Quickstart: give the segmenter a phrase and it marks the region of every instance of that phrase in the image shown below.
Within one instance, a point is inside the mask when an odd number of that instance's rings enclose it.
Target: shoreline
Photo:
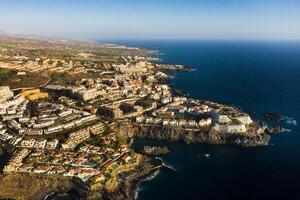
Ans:
[[[140,189],[142,183],[150,181],[157,177],[160,173],[160,170],[158,170],[156,171],[151,174],[149,174],[149,176],[143,180],[142,179],[138,186],[135,193],[134,199],[138,199],[138,197],[139,193],[143,190]]]
[[[158,140],[173,141],[181,141],[187,144],[194,143],[221,144],[238,145],[236,146],[247,147],[262,146],[267,145],[270,139],[270,135],[274,130],[266,126],[264,131],[269,129],[270,133],[266,133],[253,135],[230,134],[219,132],[221,133],[215,133],[206,129],[192,130],[188,130],[181,127],[160,126],[140,124],[136,124],[133,122],[128,123],[130,124],[123,123],[118,127],[119,134],[124,134],[132,139],[137,138],[149,138]],[[143,160],[136,166],[132,169],[118,173],[117,172],[115,178],[119,181],[113,190],[109,190],[106,188],[102,188],[94,191],[87,187],[80,195],[86,195],[86,199],[96,199],[100,196],[107,200],[112,199],[120,200],[123,199],[137,199],[140,185],[143,182],[156,177],[161,167],[166,167],[162,165],[158,166],[154,166],[150,163],[151,159],[143,155]],[[153,60],[153,65],[160,65],[157,69],[158,72],[163,71],[169,75],[169,72],[179,72],[183,71],[192,72],[193,68],[183,66],[183,65],[156,64]],[[167,84],[176,96],[189,96],[184,94],[184,92],[172,87],[172,85],[166,80]],[[56,193],[56,191],[53,191],[44,197],[44,199]],[[74,188],[69,188],[69,190],[63,190],[62,194],[67,193]],[[254,124],[261,127],[258,121]],[[41,177],[50,177],[47,175],[41,175]],[[85,187],[89,186],[84,182]],[[161,84],[161,81],[157,82]]]
[[[266,146],[269,142],[271,138],[272,131],[268,134],[263,135],[266,137],[262,138],[259,138],[257,144],[255,140],[252,144],[251,142],[243,144],[243,142],[240,142],[240,144],[233,143],[229,143],[225,141],[220,142],[216,140],[213,142],[208,142],[188,140],[176,139],[163,139],[155,137],[149,137],[139,136],[136,134],[140,134],[144,131],[139,131],[133,130],[132,132],[131,130],[130,138],[134,140],[135,138],[142,139],[152,139],[160,141],[161,140],[170,141],[168,142],[177,141],[181,141],[188,145],[189,144],[193,143],[204,144],[210,144],[215,145],[219,144],[232,145],[243,147],[251,147]],[[158,169],[158,170],[141,177],[139,179],[137,182],[132,183],[131,187],[127,189],[132,191],[131,192],[132,195],[127,199],[138,199],[139,193],[139,188],[142,183],[148,181],[150,181],[159,175],[160,171],[160,169]],[[192,72],[196,70],[195,68],[182,66],[185,68],[179,69],[170,69],[172,68],[157,70],[165,73],[171,77],[170,73],[173,72]],[[176,94],[180,96],[189,96],[189,95],[185,93],[185,92],[171,86],[170,82],[170,79],[163,79],[159,81],[165,83],[170,86],[171,90]],[[168,169],[174,170],[169,166],[160,165],[160,168],[165,167],[170,168]],[[170,66],[167,64],[165,64],[162,62],[159,63],[165,66]],[[160,131],[155,132],[159,134]],[[159,61],[163,61],[160,58]],[[128,133],[128,130],[124,131]],[[111,198],[106,199],[110,200]],[[140,125],[141,127],[144,125]],[[146,131],[144,132],[148,132],[150,131]],[[152,158],[152,160],[154,159],[156,158]],[[159,52],[158,50],[155,51]],[[171,65],[174,66],[176,65]],[[265,127],[268,128],[270,127]]]
[[[109,200],[113,199],[116,200],[120,200],[127,199],[132,200],[136,199],[137,194],[141,183],[142,183],[157,173],[159,173],[161,166],[154,166],[154,165],[150,163],[152,159],[152,158],[145,156],[143,156],[143,161],[133,169],[129,171],[118,174],[119,182],[116,188],[112,191],[102,190],[104,200]]]

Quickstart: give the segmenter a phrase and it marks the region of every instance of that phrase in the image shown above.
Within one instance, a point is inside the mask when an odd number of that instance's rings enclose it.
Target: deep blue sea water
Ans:
[[[300,123],[300,42],[242,41],[119,41],[123,44],[151,49],[160,51],[164,63],[189,65],[197,70],[192,72],[180,72],[175,74],[175,78],[171,80],[171,84],[176,88],[188,93],[191,97],[219,102],[239,106],[248,112],[260,114],[268,112],[278,113],[293,118]],[[270,146],[255,148],[241,148],[225,145],[188,145],[181,143],[158,142],[146,140],[137,141],[137,146],[150,143],[154,145],[167,145],[172,152],[168,155],[162,157],[165,161],[176,168],[176,172],[164,170],[155,178],[141,184],[138,200],[191,199],[242,199],[246,200],[267,199],[300,199],[300,131],[299,126],[285,124],[284,126],[292,131],[273,137]],[[209,158],[200,157],[206,153],[211,154]]]

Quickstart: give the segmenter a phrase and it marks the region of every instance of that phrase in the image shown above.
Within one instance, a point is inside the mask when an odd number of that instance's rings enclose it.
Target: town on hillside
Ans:
[[[141,163],[141,155],[133,150],[130,145],[131,139],[118,133],[118,126],[123,123],[142,126],[167,127],[171,129],[182,129],[192,131],[200,131],[212,132],[217,135],[222,134],[252,137],[257,137],[264,134],[264,129],[246,113],[235,107],[202,100],[188,98],[181,95],[168,85],[169,71],[180,71],[192,69],[186,66],[161,64],[158,58],[152,57],[155,52],[142,49],[111,44],[101,44],[58,41],[45,41],[29,38],[5,38],[1,37],[0,45],[0,144],[14,149],[9,161],[3,169],[4,173],[33,173],[77,177],[91,186],[107,187],[114,183],[116,175]]]

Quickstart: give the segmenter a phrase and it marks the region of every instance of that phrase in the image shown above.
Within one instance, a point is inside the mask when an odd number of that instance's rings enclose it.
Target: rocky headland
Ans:
[[[119,133],[130,137],[137,138],[145,138],[158,140],[171,141],[180,141],[184,142],[188,144],[195,143],[218,144],[228,144],[240,146],[245,147],[260,146],[267,145],[270,139],[270,135],[264,132],[265,127],[262,127],[262,132],[255,134],[238,134],[218,133],[213,131],[209,128],[200,130],[189,130],[178,127],[179,128],[151,125],[129,124],[123,124],[119,126]]]
[[[149,177],[153,176],[153,175],[159,171],[161,166],[155,166],[151,163],[151,159],[147,157],[144,156],[142,161],[140,165],[136,166],[135,168],[129,171],[127,171],[118,175],[118,179],[119,183],[117,187],[112,190],[104,190],[100,191],[103,194],[102,197],[105,200],[123,200],[125,199],[132,200],[136,198],[138,188],[139,184]],[[98,193],[99,191],[94,191],[96,192],[92,192],[89,199],[93,199],[93,195]]]

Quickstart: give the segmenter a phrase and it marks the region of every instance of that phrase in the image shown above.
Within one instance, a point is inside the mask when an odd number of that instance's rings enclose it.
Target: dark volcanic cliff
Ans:
[[[173,141],[182,141],[186,143],[196,143],[219,144],[230,144],[247,147],[248,146],[256,146],[267,145],[270,139],[269,135],[264,133],[260,134],[238,134],[218,133],[214,132],[209,129],[197,130],[187,130],[183,128],[175,128],[151,125],[141,125],[137,124],[133,125],[125,124],[121,124],[119,127],[119,133],[130,137],[145,138],[160,140]]]
[[[125,172],[122,173],[118,175],[118,179],[119,183],[117,187],[113,191],[109,191],[105,190],[101,192],[104,200],[131,200],[135,199],[136,192],[138,187],[141,182],[159,170],[159,166],[155,167],[150,163],[150,159],[144,156],[142,161],[140,165],[137,166],[133,169],[129,171]],[[89,199],[94,199],[92,194]]]
[[[4,152],[1,146],[0,147],[0,157]]]

